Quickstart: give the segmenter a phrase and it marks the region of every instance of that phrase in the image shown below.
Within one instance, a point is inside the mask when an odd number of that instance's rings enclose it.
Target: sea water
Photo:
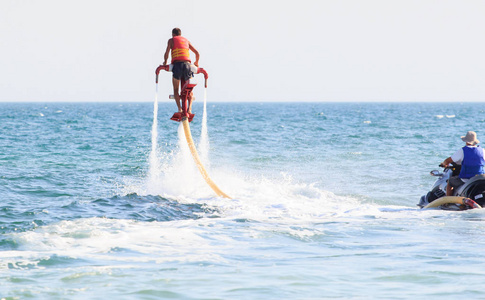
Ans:
[[[416,204],[434,182],[429,172],[464,144],[459,137],[471,129],[477,131],[479,139],[485,139],[485,105],[465,103],[366,103],[207,103],[205,130],[202,121],[203,103],[195,102],[193,111],[197,114],[190,127],[200,151],[207,151],[208,171],[215,183],[233,199],[218,198],[201,177],[188,151],[180,124],[169,120],[175,108],[174,103],[159,103],[157,115],[153,103],[0,103],[0,299],[207,299],[484,299],[485,263],[485,210],[455,212],[419,209]]]

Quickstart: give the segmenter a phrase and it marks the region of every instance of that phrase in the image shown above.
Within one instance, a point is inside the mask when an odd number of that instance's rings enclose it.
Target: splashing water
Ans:
[[[207,169],[210,169],[209,154],[209,141],[208,137],[207,118],[207,88],[205,88],[204,91],[203,115],[202,118],[201,135],[200,139],[199,148],[200,157],[203,163]]]
[[[150,191],[156,194],[168,197],[185,197],[187,194],[194,198],[205,197],[212,194],[210,188],[206,185],[197,168],[192,158],[189,147],[187,144],[182,123],[180,123],[177,131],[178,139],[178,149],[163,168],[160,170],[160,174],[157,178],[157,182],[153,186],[149,187]]]

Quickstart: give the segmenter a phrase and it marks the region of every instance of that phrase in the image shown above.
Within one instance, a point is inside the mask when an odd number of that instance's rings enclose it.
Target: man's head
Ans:
[[[476,145],[476,144],[480,143],[476,136],[476,133],[473,131],[468,131],[466,135],[465,136],[461,136],[461,139],[468,144],[472,145]]]
[[[172,31],[172,36],[180,36],[181,34],[181,29],[179,28],[174,28]]]

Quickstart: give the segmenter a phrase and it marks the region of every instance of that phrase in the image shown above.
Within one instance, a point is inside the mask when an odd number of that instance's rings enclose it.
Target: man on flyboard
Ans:
[[[194,53],[196,57],[194,64],[197,68],[200,56],[199,53],[187,39],[181,36],[181,30],[175,27],[172,31],[172,38],[168,40],[166,51],[164,55],[164,61],[163,65],[166,65],[170,51],[172,60],[171,63],[173,67],[172,71],[173,75],[173,85],[175,101],[179,112],[182,112],[180,96],[180,91],[179,93],[181,79],[187,81],[194,75],[190,68],[191,63],[189,51],[190,50]],[[189,101],[188,113],[191,113],[191,107],[192,101]],[[192,98],[191,94],[188,98]]]

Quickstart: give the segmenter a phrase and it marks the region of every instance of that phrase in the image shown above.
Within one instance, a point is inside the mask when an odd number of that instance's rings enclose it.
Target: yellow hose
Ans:
[[[460,205],[465,204],[464,201],[464,200],[468,198],[463,197],[453,196],[444,196],[446,197],[442,197],[430,203],[426,206],[423,208],[432,208],[440,206],[446,204],[451,203],[462,204]]]
[[[190,150],[196,164],[202,176],[206,182],[213,190],[217,195],[230,199],[233,199],[219,189],[216,184],[212,181],[204,167],[201,161],[193,141],[192,137],[189,122],[185,116],[182,121],[186,139]]]

